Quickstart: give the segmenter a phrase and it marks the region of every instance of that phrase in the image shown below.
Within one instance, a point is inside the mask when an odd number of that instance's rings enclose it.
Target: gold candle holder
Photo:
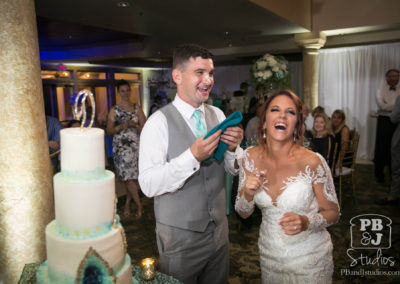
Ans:
[[[146,258],[141,261],[141,276],[143,280],[150,280],[154,279],[155,275],[155,260],[152,258]]]

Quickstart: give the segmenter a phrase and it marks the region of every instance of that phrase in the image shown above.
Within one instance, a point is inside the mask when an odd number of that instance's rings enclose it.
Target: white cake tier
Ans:
[[[78,181],[69,179],[64,173],[59,173],[54,176],[54,189],[55,209],[56,225],[54,229],[60,234],[65,237],[79,239],[97,236],[106,233],[110,230],[113,220],[115,212],[115,179],[114,174],[110,171],[106,170],[101,178],[82,180]]]
[[[72,240],[60,236],[49,229],[54,220],[46,228],[46,244],[48,275],[52,281],[62,278],[69,277],[73,279],[77,278],[78,269],[82,262],[85,262],[85,256],[91,247],[106,262],[108,267],[112,269],[115,274],[123,279],[127,279],[130,274],[126,271],[131,264],[129,256],[126,253],[126,241],[122,226],[114,226],[110,232],[102,236],[86,240]]]
[[[81,128],[67,128],[60,131],[61,145],[61,170],[64,174],[72,177],[76,176],[80,177],[101,176],[105,168],[105,158],[104,135],[104,130],[97,128],[84,128],[81,132]]]

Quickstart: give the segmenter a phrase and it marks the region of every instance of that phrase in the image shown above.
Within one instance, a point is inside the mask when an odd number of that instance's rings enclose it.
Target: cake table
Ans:
[[[155,279],[148,281],[146,281],[141,278],[141,273],[140,266],[136,265],[132,265],[133,284],[136,279],[137,283],[156,284],[162,283],[169,284],[184,284],[171,276],[169,276],[160,272],[156,272]],[[41,263],[39,262],[37,263],[25,264],[22,274],[18,283],[21,284],[36,284],[36,270],[40,267]]]

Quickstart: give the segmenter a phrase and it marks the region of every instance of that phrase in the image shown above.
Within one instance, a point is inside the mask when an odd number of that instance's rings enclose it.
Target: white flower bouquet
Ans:
[[[256,60],[253,65],[251,69],[252,76],[258,84],[273,84],[277,85],[281,88],[289,87],[289,75],[287,69],[287,61],[283,57],[270,55],[271,54],[265,54],[264,56]]]

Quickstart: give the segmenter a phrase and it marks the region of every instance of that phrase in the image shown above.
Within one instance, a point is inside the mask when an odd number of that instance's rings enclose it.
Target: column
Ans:
[[[316,35],[310,32],[311,33],[296,34],[294,39],[297,45],[298,45],[302,48],[303,60],[303,102],[311,108],[318,106],[318,52],[321,47],[323,47],[326,41],[326,35],[322,32]]]
[[[12,283],[18,283],[24,264],[45,260],[45,227],[53,218],[52,174],[48,148],[40,70],[40,65],[34,0],[0,0],[0,134],[0,261],[0,274],[5,284]]]

